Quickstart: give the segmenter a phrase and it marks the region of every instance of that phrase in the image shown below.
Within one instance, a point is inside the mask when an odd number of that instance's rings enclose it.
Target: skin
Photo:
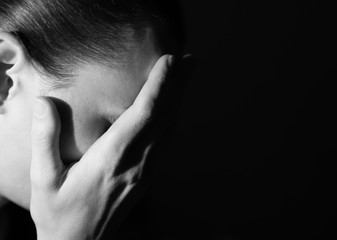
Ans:
[[[148,155],[156,142],[156,135],[162,135],[165,128],[165,121],[157,121],[158,103],[166,103],[163,97],[167,92],[170,74],[174,60],[172,56],[164,55],[157,62],[150,74],[148,79],[134,102],[98,140],[93,144],[80,160],[71,166],[67,166],[61,161],[59,149],[59,140],[61,124],[57,109],[50,99],[41,97],[35,100],[34,107],[34,114],[32,126],[32,149],[31,180],[32,188],[30,210],[37,229],[38,239],[59,239],[66,240],[101,239],[104,235],[106,229],[111,229],[108,224],[110,219],[121,220],[116,216],[115,212],[123,202],[125,211],[125,200],[136,187],[142,186],[141,181],[144,174],[143,170],[148,161]],[[161,122],[160,128],[156,128],[156,134],[152,134],[149,129],[154,129],[154,122]],[[133,154],[140,145],[141,141],[141,154]],[[138,141],[140,137],[145,140]],[[132,164],[127,164],[131,160]],[[116,224],[111,227],[115,228]]]
[[[60,115],[62,123],[60,153],[61,158],[66,163],[73,162],[79,160],[89,148],[134,101],[140,90],[148,78],[151,70],[161,55],[160,51],[157,47],[149,29],[147,37],[133,46],[126,64],[119,68],[113,69],[94,63],[79,66],[76,79],[71,87],[67,89],[50,90],[45,77],[40,75],[33,66],[31,61],[23,45],[10,33],[0,32],[0,58],[2,62],[0,117],[0,203],[7,199],[29,210],[31,195],[30,172],[32,153],[31,130],[33,106],[34,99],[39,96],[53,97]],[[12,68],[5,70],[4,63],[10,64]],[[11,80],[4,77],[7,73]]]

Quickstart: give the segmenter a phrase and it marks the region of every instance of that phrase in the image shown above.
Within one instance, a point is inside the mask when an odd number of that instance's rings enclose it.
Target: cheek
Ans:
[[[0,119],[0,194],[19,205],[28,209],[30,197],[30,164],[31,158],[30,135],[31,116],[27,109],[28,108],[21,108],[17,106],[12,106],[15,111],[11,111]]]

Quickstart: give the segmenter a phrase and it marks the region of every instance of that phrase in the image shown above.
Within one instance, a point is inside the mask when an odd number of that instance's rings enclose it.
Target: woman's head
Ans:
[[[67,0],[56,0],[52,1],[38,0],[2,0],[0,7],[0,29],[7,32],[11,32],[22,41],[33,61],[34,66],[44,74],[57,80],[50,83],[57,86],[70,85],[69,81],[80,64],[86,64],[92,62],[97,62],[109,67],[115,67],[126,63],[135,43],[143,40],[146,35],[146,29],[150,28],[155,29],[156,38],[161,37],[159,42],[163,51],[177,52],[181,26],[178,22],[179,16],[179,11],[172,0],[169,4],[164,1],[134,0],[83,0],[79,1]],[[171,39],[164,41],[163,37]]]
[[[52,97],[61,113],[62,123],[61,146],[62,156],[65,161],[77,161],[87,149],[126,108],[131,105],[157,59],[164,53],[178,54],[181,49],[181,32],[178,17],[179,9],[172,1],[130,0],[55,0],[51,1],[39,0],[1,0],[0,8],[0,126],[0,194],[21,205],[27,207],[29,202],[30,128],[32,102],[35,96],[43,95]]]

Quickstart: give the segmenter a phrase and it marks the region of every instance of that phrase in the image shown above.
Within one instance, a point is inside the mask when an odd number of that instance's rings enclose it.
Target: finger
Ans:
[[[144,85],[134,102],[132,106],[117,120],[113,126],[109,129],[108,134],[112,134],[114,136],[118,136],[115,143],[112,144],[122,145],[133,140],[140,132],[153,118],[161,99],[159,98],[163,95],[167,80],[168,80],[170,71],[174,61],[174,57],[170,55],[163,55],[157,62],[151,71],[147,81]]]
[[[39,97],[34,100],[33,112],[32,129],[31,135],[32,141],[32,151],[31,174],[31,178],[32,184],[41,187],[51,188],[55,187],[58,177],[64,167],[60,157],[59,146],[59,139],[61,127],[60,119],[56,108],[54,104],[50,99]]]
[[[169,106],[167,107],[171,110],[169,111],[164,111],[169,114],[165,114],[167,115],[172,116],[176,116],[177,115],[172,113],[177,113],[177,110],[179,110],[181,104],[186,92],[186,89],[190,79],[190,75],[195,64],[195,59],[191,54],[187,54],[177,61],[176,66],[173,73],[171,77],[173,79],[170,82],[169,91],[168,89],[167,93],[174,97],[167,97],[166,99]]]
[[[110,166],[113,170],[115,167],[111,161],[112,157],[119,159],[117,155],[122,156],[125,151],[128,147],[135,139],[149,124],[152,120],[158,104],[165,88],[165,84],[169,77],[169,74],[174,62],[173,56],[169,55],[163,55],[157,62],[149,75],[148,79],[141,90],[133,104],[126,110],[108,130],[92,147],[89,151],[93,153],[99,152],[102,157],[100,161],[103,166]]]
[[[156,173],[155,169],[162,166],[158,160],[166,152],[168,155],[170,150],[166,148],[167,144],[171,141],[176,129],[175,123],[179,117],[184,97],[185,97],[187,85],[190,79],[190,75],[196,63],[194,56],[190,54],[186,54],[181,58],[176,59],[176,61],[173,74],[170,74],[170,79],[167,87],[165,91],[166,95],[164,101],[164,106],[160,107],[158,116],[147,132],[139,139],[138,143],[145,143],[140,145],[146,146],[152,143],[147,155],[142,164],[142,172],[145,172],[144,176],[149,180]]]
[[[129,169],[136,169],[139,171],[139,175],[143,175],[144,166],[153,165],[153,163],[157,161],[159,151],[164,150],[162,145],[171,135],[174,131],[174,121],[177,117],[188,81],[195,59],[190,53],[180,58],[176,59],[173,67],[169,67],[166,71],[158,71],[154,68],[152,72],[153,79],[162,79],[164,82],[158,87],[153,89],[159,89],[159,91],[153,91],[152,100],[154,102],[145,103],[144,106],[147,104],[151,105],[153,103],[154,105],[150,113],[151,116],[145,121],[151,122],[145,124],[150,125],[144,133],[135,135],[135,138],[129,143],[133,143],[131,154],[129,152],[114,170],[117,175],[121,173],[128,172]],[[143,131],[145,128],[144,126],[139,132]],[[149,172],[149,168],[146,166],[147,172]],[[150,96],[150,94],[145,94],[145,96]],[[137,100],[142,96],[140,94]],[[145,93],[145,85],[143,90]],[[143,100],[148,102],[148,99]]]

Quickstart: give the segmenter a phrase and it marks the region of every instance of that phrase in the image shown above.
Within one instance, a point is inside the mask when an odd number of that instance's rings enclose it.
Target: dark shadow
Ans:
[[[54,97],[49,97],[54,103],[59,113],[59,114],[61,121],[61,126],[60,145],[60,149],[62,161],[66,164],[70,164],[72,163],[80,160],[78,157],[82,155],[78,148],[75,140],[74,129],[73,113],[71,108],[69,104],[62,100]]]

